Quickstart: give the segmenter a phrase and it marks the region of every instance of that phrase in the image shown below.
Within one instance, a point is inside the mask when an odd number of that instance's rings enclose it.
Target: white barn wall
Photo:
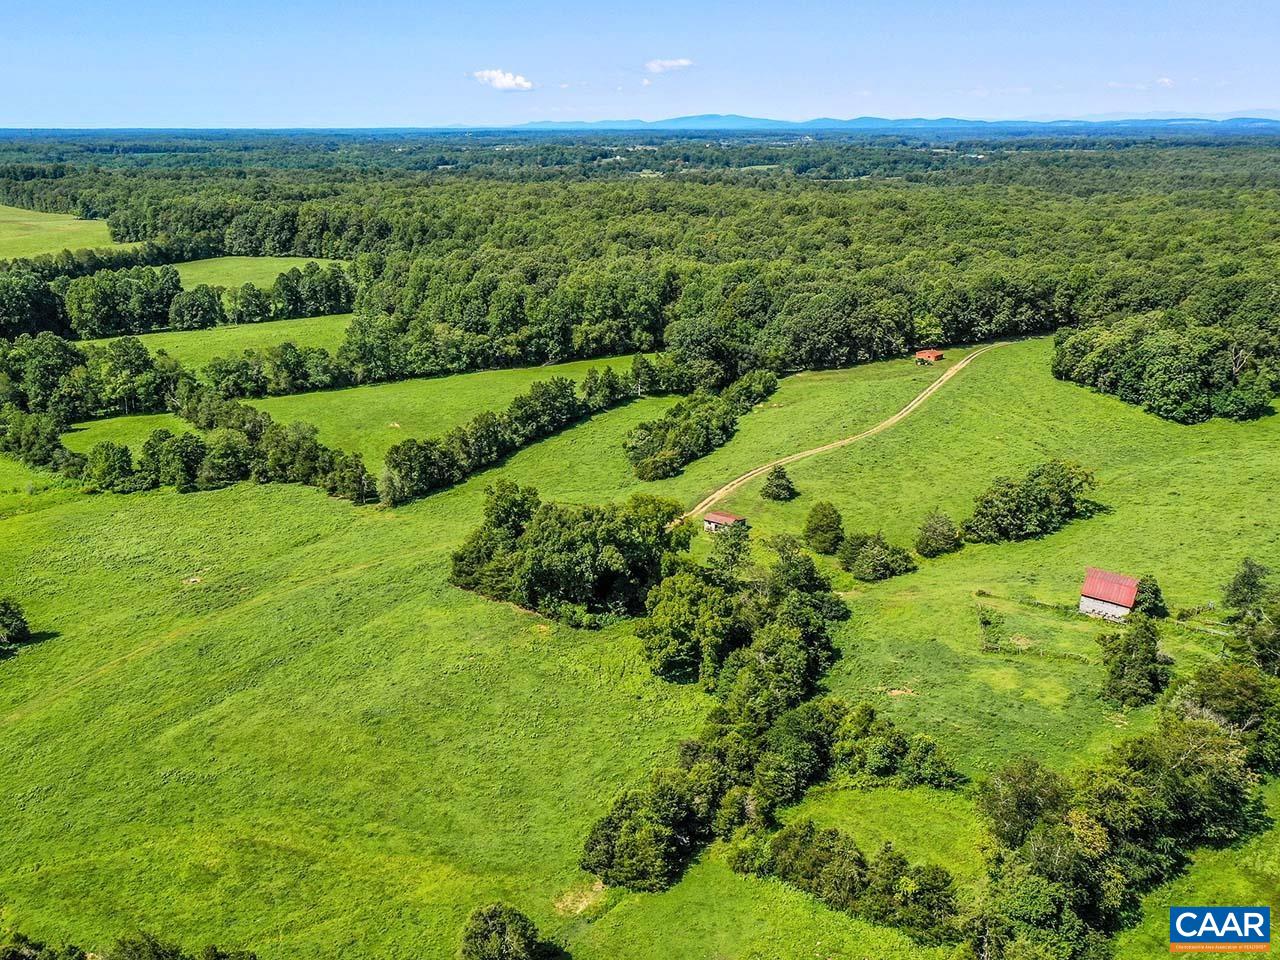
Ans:
[[[1131,612],[1129,608],[1113,603],[1088,597],[1081,596],[1079,603],[1079,611],[1087,615],[1115,621],[1123,620]]]

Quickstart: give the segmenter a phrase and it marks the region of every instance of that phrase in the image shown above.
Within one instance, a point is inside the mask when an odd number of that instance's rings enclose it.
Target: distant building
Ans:
[[[944,354],[941,350],[933,349],[923,349],[915,353],[915,359],[918,364],[930,364],[944,359]]]
[[[1133,609],[1139,584],[1139,579],[1108,571],[1089,567],[1080,591],[1079,611],[1087,615],[1115,621],[1123,620]]]
[[[746,518],[729,513],[720,511],[712,511],[705,515],[703,521],[704,530],[713,533],[730,526],[746,523]]]

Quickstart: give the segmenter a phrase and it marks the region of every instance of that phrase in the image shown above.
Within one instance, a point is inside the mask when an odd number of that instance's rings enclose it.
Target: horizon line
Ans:
[[[580,127],[611,127],[615,130],[642,129],[707,120],[707,127],[685,126],[685,132],[696,130],[791,128],[832,129],[849,128],[861,124],[892,125],[924,124],[936,126],[953,125],[993,126],[1012,125],[1037,126],[1082,125],[1102,127],[1130,124],[1168,125],[1187,124],[1214,125],[1247,122],[1280,125],[1280,109],[1258,108],[1253,110],[1202,115],[1164,111],[1157,115],[1108,115],[993,119],[972,117],[936,116],[889,117],[866,115],[844,118],[826,116],[795,120],[751,116],[733,113],[706,113],[664,117],[648,120],[637,118],[574,119],[568,120],[541,119],[500,123],[474,123],[398,124],[371,126],[349,125],[304,125],[268,126],[207,125],[171,126],[141,125],[51,126],[0,126],[0,134],[33,133],[131,132],[352,132],[383,131],[423,132],[452,131],[496,131]],[[727,122],[729,127],[716,125]]]

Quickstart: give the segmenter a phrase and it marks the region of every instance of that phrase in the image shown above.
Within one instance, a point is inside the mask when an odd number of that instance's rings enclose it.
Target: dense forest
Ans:
[[[1268,144],[1246,138],[1205,143],[999,141],[987,144],[760,137],[727,140],[634,134],[578,139],[499,134],[347,138],[157,136],[0,142],[0,202],[107,218],[114,239],[142,245],[92,256],[68,253],[6,263],[0,271],[0,331],[92,335],[310,313],[353,304],[360,316],[339,353],[340,382],[365,382],[666,348],[690,371],[696,386],[721,387],[752,369],[790,370],[848,365],[934,345],[1047,332],[1066,326],[1107,328],[1145,315],[1146,325],[1206,344],[1189,362],[1211,368],[1190,398],[1157,363],[1162,350],[1128,351],[1151,388],[1114,391],[1171,419],[1256,415],[1275,391],[1280,295],[1274,272],[1280,249],[1280,161]],[[280,281],[267,302],[243,291],[229,291],[221,308],[205,294],[177,294],[159,262],[182,250],[208,255],[295,255],[346,260],[350,271]],[[1105,390],[1114,378],[1094,365],[1058,373]],[[1077,337],[1072,356],[1088,352]]]

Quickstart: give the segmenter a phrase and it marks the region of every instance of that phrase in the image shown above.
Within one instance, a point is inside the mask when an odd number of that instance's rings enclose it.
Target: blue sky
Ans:
[[[711,112],[798,119],[825,116],[1046,118],[1173,113],[1205,115],[1280,108],[1280,13],[1274,0],[1054,0],[801,2],[758,4],[746,2],[479,2],[247,2],[243,0],[35,3],[0,0],[7,36],[0,64],[0,127],[137,126],[414,126],[516,123],[541,119],[650,119]]]

